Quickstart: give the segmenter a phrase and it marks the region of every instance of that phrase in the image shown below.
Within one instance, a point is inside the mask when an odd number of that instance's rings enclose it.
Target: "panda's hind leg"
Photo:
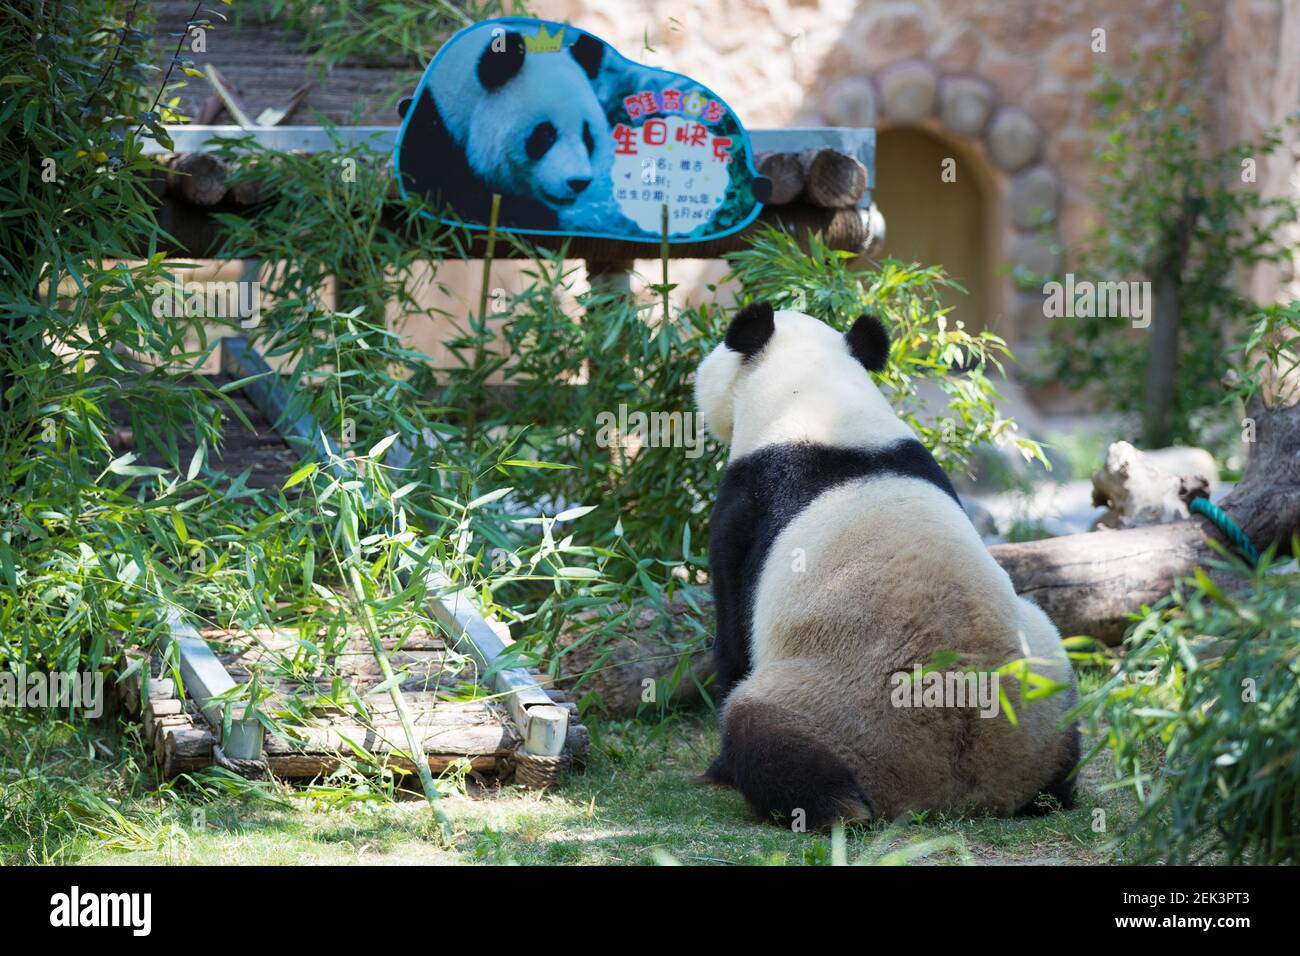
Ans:
[[[729,787],[735,786],[735,781],[723,755],[719,754],[711,763],[704,773],[694,780],[699,783],[718,786]]]
[[[752,809],[763,818],[775,822],[801,822],[809,829],[823,829],[838,821],[868,820],[874,816],[871,802],[859,781],[852,758],[805,713],[783,704],[785,693],[763,694],[760,687],[778,691],[789,676],[772,673],[795,663],[786,661],[772,665],[768,673],[760,672],[737,688],[723,713],[722,752],[714,764],[740,792]]]
[[[1043,816],[1059,810],[1070,810],[1075,808],[1075,779],[1074,772],[1081,756],[1080,732],[1076,724],[1063,732],[1066,739],[1063,762],[1052,779],[1033,800],[1016,810],[1015,816]],[[1043,796],[1052,798],[1044,801]]]

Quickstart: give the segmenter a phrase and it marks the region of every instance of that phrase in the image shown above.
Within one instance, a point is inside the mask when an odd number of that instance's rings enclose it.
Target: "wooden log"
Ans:
[[[158,723],[161,718],[182,715],[183,707],[181,700],[173,699],[152,699],[144,706],[142,714],[142,722],[146,741],[155,739]]]
[[[1191,497],[1209,495],[1212,476],[1195,474],[1175,475],[1160,466],[1157,455],[1142,452],[1127,442],[1120,441],[1110,444],[1103,467],[1093,474],[1093,505],[1109,509],[1098,521],[1101,526],[1109,528],[1132,528],[1186,519],[1189,515],[1187,503]]]
[[[1208,523],[1198,519],[1123,531],[1103,531],[990,547],[990,553],[1008,573],[1017,591],[1041,607],[1065,636],[1088,635],[1112,645],[1119,643],[1131,622],[1128,614],[1167,595],[1176,581],[1214,556],[1208,541],[1216,532]],[[576,693],[598,692],[611,714],[624,717],[637,712],[646,679],[663,681],[677,669],[677,653],[663,653],[665,643],[662,631],[683,633],[696,614],[685,600],[672,602],[664,613],[644,611],[635,626],[599,645],[580,620],[560,637],[564,645],[586,638],[588,642],[560,660],[570,684],[588,667],[595,670],[576,686]],[[713,673],[712,658],[702,643],[690,662],[694,680],[705,685]],[[712,596],[705,589],[692,589],[691,598],[705,615],[704,628],[711,633]],[[689,707],[699,696],[689,674],[674,704]],[[1223,586],[1233,587],[1232,575],[1213,571],[1210,576]]]
[[[174,681],[170,678],[151,678],[148,695],[150,701],[159,701],[168,700],[176,697],[176,689]]]
[[[210,153],[198,152],[175,156],[166,163],[173,173],[168,179],[169,191],[177,191],[189,202],[201,207],[215,206],[225,197],[228,185],[229,168],[223,159]]]
[[[212,765],[215,737],[206,727],[172,727],[162,736],[161,761],[161,773],[164,779],[170,779],[182,773],[190,773]]]
[[[1100,531],[990,547],[990,553],[1010,576],[1017,592],[1033,601],[1046,612],[1064,636],[1088,635],[1113,645],[1119,643],[1131,622],[1127,616],[1145,604],[1152,604],[1170,592],[1176,580],[1209,560],[1214,555],[1207,538],[1215,533],[1209,524],[1198,519],[1119,531]]]
[[[281,753],[268,752],[265,759],[270,770],[275,776],[286,778],[313,778],[331,773],[339,768],[343,761],[341,757],[331,754],[301,753],[297,752]],[[430,771],[436,774],[446,770],[457,760],[468,760],[471,770],[486,774],[495,773],[500,763],[498,757],[490,755],[427,755]],[[413,764],[405,758],[389,756],[386,761],[393,766],[410,772],[414,769]]]
[[[601,626],[603,612],[589,611],[578,615],[560,634],[560,687],[579,697],[593,693],[599,696],[603,709],[613,717],[635,716],[649,693],[660,694],[677,669],[682,656],[693,643],[689,624],[692,614],[686,602],[675,601],[662,612],[647,607],[626,619],[627,627],[604,637],[592,631]],[[711,654],[695,653],[670,702],[677,707],[690,707],[701,701],[699,687],[713,674]],[[701,591],[696,598],[703,598],[711,611],[708,595]],[[617,613],[624,609],[617,606],[607,610]]]
[[[170,731],[185,729],[191,729],[195,726],[193,720],[187,715],[181,714],[179,715],[159,717],[153,721],[153,731],[146,738],[150,743],[155,754],[155,758],[161,762],[163,755],[165,735]]]
[[[800,155],[800,161],[803,166],[805,183],[802,197],[810,204],[821,208],[837,209],[857,206],[867,188],[869,177],[865,166],[857,158],[830,148],[823,147],[806,151]]]
[[[798,154],[789,152],[772,152],[759,155],[756,159],[756,168],[760,174],[772,181],[772,192],[767,205],[784,205],[793,201],[802,193],[805,185],[805,173]]]
[[[699,242],[670,244],[669,253],[671,259],[717,259],[728,253],[749,248],[748,238],[767,224],[788,230],[806,248],[807,230],[818,231],[833,249],[861,253],[869,233],[858,215],[866,210],[821,208],[801,200],[782,205],[765,205],[755,223],[730,236]],[[160,227],[168,235],[156,237],[169,255],[199,258],[219,258],[227,254],[224,247],[228,231],[209,214],[215,212],[247,213],[247,207],[236,206],[229,198],[218,207],[205,209],[170,193],[154,211]],[[603,262],[660,258],[658,242],[638,242],[586,237],[520,236],[521,243],[498,242],[494,253],[497,259],[529,258],[538,250],[555,251],[565,246],[569,258]],[[406,224],[400,211],[393,207],[385,214],[381,227],[414,245],[420,240]],[[485,249],[484,234],[476,231],[467,251],[469,258],[482,258]],[[138,252],[143,258],[150,248],[142,239]]]
[[[140,695],[142,672],[138,670],[129,676],[118,680],[118,689],[123,705],[128,713],[133,717],[140,714]],[[140,656],[127,653],[127,667]],[[147,661],[141,667],[148,667]]]
[[[238,206],[246,207],[256,205],[264,199],[260,184],[256,179],[244,179],[231,184],[226,196],[228,200]]]
[[[1269,397],[1274,404],[1265,406],[1262,391],[1253,398],[1247,408],[1247,422],[1254,426],[1253,445],[1240,481],[1220,504],[1258,549],[1263,550],[1272,542],[1279,542],[1281,553],[1291,553],[1292,537],[1300,532],[1300,402],[1297,398],[1299,369],[1291,368],[1278,384],[1268,386],[1278,390],[1279,395]]]
[[[765,213],[767,223],[783,230],[797,238],[801,246],[806,246],[808,235],[815,234],[832,249],[860,253],[864,251],[870,238],[868,211],[856,208],[821,208],[802,203],[794,203],[776,207]]]

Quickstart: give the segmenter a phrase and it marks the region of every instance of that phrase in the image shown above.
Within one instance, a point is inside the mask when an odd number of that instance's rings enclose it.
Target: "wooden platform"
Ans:
[[[386,767],[410,770],[414,767],[387,688],[381,687],[377,663],[359,623],[335,635],[309,634],[317,649],[304,646],[298,631],[194,631],[179,612],[172,615],[171,630],[180,660],[186,700],[155,657],[146,682],[143,666],[119,686],[127,712],[139,717],[162,776],[168,778],[218,764],[242,773],[305,779],[324,777],[348,763],[364,773]],[[429,600],[429,614],[440,633],[423,629],[385,636],[383,642],[423,742],[423,755],[435,774],[457,765],[485,780],[515,780],[529,786],[552,786],[560,769],[586,756],[589,732],[578,722],[576,705],[566,692],[545,685],[550,678],[520,670],[497,670],[485,689],[478,679],[510,642],[508,629],[479,615],[474,604],[442,578]],[[264,379],[229,395],[253,428],[227,412],[222,448],[210,450],[204,473],[209,480],[241,482],[250,490],[279,488],[311,449],[312,427],[280,423],[283,435],[267,417],[285,404],[282,384]],[[255,671],[270,694],[257,707],[266,720],[237,704],[230,727],[223,729],[223,707],[211,699],[249,681]],[[137,450],[140,464],[165,466],[160,453],[137,442],[123,407],[110,411],[115,425],[109,440],[117,454]],[[232,340],[229,357],[261,362],[246,345]],[[237,378],[227,372],[204,379],[204,385],[219,387]],[[178,449],[182,469],[195,451],[192,445]]]
[[[264,736],[262,763],[277,778],[304,779],[323,777],[348,764],[365,773],[388,767],[411,770],[405,739],[386,689],[374,692],[380,681],[377,665],[361,630],[336,637],[337,647],[319,655],[304,649],[299,632],[258,630],[242,633],[208,628],[200,633],[235,684],[245,685],[256,671],[267,695],[258,708],[280,732]],[[444,639],[419,628],[404,637],[390,636],[383,640],[423,741],[424,756],[435,774],[457,765],[486,779],[507,780],[515,774],[523,739],[503,701],[477,684],[475,662],[449,649]],[[131,713],[139,715],[164,778],[219,764],[220,713],[205,716],[196,701],[182,707],[173,683],[153,662],[149,690],[143,696],[140,677],[126,683],[124,702]],[[552,687],[547,695],[570,714],[564,757],[581,762],[586,756],[590,735],[577,721],[577,706],[566,692]]]

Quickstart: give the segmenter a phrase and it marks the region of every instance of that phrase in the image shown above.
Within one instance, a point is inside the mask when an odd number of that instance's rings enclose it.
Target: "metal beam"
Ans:
[[[222,736],[224,703],[212,699],[234,689],[237,684],[196,630],[181,617],[180,612],[173,608],[167,612],[167,620],[171,638],[178,650],[179,666],[186,696],[195,702],[222,740],[222,750],[231,759],[261,760],[263,745],[263,726],[255,719],[244,719],[244,705],[235,705],[229,733]]]

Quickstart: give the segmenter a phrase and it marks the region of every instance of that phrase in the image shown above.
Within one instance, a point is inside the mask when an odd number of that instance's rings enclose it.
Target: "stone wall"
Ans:
[[[1097,68],[1126,71],[1178,41],[1177,0],[830,0],[826,2],[705,0],[613,5],[595,0],[540,0],[539,14],[581,24],[640,60],[695,75],[720,93],[750,126],[829,125],[918,126],[957,143],[992,181],[1001,210],[998,227],[997,273],[1045,272],[1070,263],[1070,249],[1097,221],[1090,197],[1100,145],[1092,126],[1091,82]],[[1222,143],[1253,135],[1300,106],[1300,0],[1193,0],[1194,35],[1208,51],[1206,73],[1196,77]],[[1040,297],[1015,293],[1009,279],[1000,278],[1001,294],[987,323],[1017,339],[1035,339],[1041,331]],[[1261,165],[1260,188],[1272,195],[1297,189],[1295,155]],[[1297,279],[1294,270],[1259,270],[1249,279],[1252,292],[1264,300]],[[716,270],[704,270],[700,280],[716,278]]]

